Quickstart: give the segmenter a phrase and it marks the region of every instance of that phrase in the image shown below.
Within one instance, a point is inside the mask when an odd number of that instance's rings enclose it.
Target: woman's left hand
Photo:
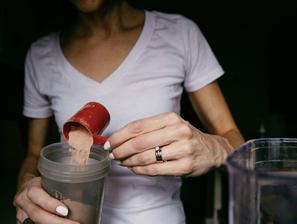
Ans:
[[[202,132],[194,127],[188,122],[184,120],[177,114],[169,112],[131,122],[110,136],[107,142],[104,149],[111,148],[112,150],[110,157],[119,161],[122,166],[128,167],[137,174],[153,176],[157,175],[188,176],[197,176],[207,172],[210,169],[222,165],[232,148],[227,139],[220,136],[207,134]],[[163,161],[157,161],[156,154],[158,147],[161,149],[161,156]]]

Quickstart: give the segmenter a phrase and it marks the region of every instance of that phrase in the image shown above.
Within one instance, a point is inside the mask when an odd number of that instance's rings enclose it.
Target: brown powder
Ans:
[[[77,165],[86,165],[89,157],[91,147],[93,144],[93,138],[86,129],[80,126],[76,126],[78,127],[73,127],[69,133],[69,138],[68,142],[71,147],[71,150],[70,148],[72,154],[71,163]]]
[[[96,207],[90,205],[84,204],[80,202],[69,200],[71,199],[62,200],[64,201],[62,202],[68,207],[70,211],[68,217],[68,218],[72,220],[77,221],[81,224],[97,224],[98,219],[96,211]]]

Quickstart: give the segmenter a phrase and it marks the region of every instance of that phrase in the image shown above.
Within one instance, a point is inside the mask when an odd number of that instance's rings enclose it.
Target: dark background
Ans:
[[[292,1],[271,0],[233,1],[165,0],[148,0],[144,1],[135,1],[139,6],[151,9],[182,14],[194,20],[200,27],[224,69],[227,73],[219,81],[234,117],[246,140],[262,137],[297,137],[296,100],[296,85],[294,81],[296,74],[296,19],[297,10]],[[0,157],[1,175],[0,198],[1,223],[15,223],[12,201],[15,190],[17,172],[25,153],[26,137],[26,120],[22,117],[23,83],[23,67],[25,55],[31,43],[39,37],[49,32],[63,27],[72,16],[71,10],[67,9],[65,1],[57,0],[46,0],[42,1],[34,0],[9,0],[1,3],[0,12],[0,72],[1,82],[0,95],[1,99],[0,142]],[[214,171],[200,177],[185,179],[182,195],[189,223],[203,223],[204,219],[212,216],[213,204],[213,187]],[[223,172],[223,208],[219,215],[222,223],[227,223],[227,199],[228,195],[227,174]],[[184,109],[181,114],[197,126],[202,127],[195,117],[186,98],[183,98]]]

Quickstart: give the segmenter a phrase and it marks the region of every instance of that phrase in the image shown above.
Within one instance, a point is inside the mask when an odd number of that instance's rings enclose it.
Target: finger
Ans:
[[[191,127],[186,123],[178,124],[169,125],[160,129],[149,132],[142,135],[137,136],[127,141],[121,145],[113,149],[112,153],[115,158],[121,160],[132,155],[137,153],[147,151],[145,150],[151,149],[157,146],[168,145],[176,141],[183,139],[188,139],[192,137],[193,132]]]
[[[52,224],[77,224],[79,223],[65,218],[61,218],[61,217],[54,214],[52,214],[44,210],[38,206],[34,204],[29,200],[27,199],[28,200],[24,200],[20,203],[19,203],[21,208],[27,216],[28,217],[35,223]]]
[[[28,216],[22,209],[18,208],[16,214],[16,218],[18,223],[22,223],[27,217],[28,219]]]
[[[111,135],[108,140],[111,146],[111,148],[114,148],[122,144],[128,140],[136,136],[156,130],[163,128],[168,125],[176,123],[182,121],[182,120],[177,114],[170,112],[168,113],[164,113],[160,114],[150,117],[131,122]]]
[[[173,142],[172,144],[160,147],[162,155],[163,161],[168,161],[180,159],[184,157],[188,157],[192,155],[193,155],[194,152],[190,142],[188,141],[176,141],[178,142]],[[137,154],[131,156],[126,159],[121,161],[121,165],[126,166],[140,166],[152,164],[157,162],[155,152],[155,148],[153,148]]]
[[[29,185],[28,187],[27,194],[27,196],[32,202],[36,204],[40,207],[52,213],[57,214],[63,216],[67,216],[68,214],[68,208],[60,201],[52,197],[46,192],[44,190],[41,186],[41,182],[35,182]]]
[[[139,166],[148,165],[156,162],[155,153],[155,149],[150,149],[143,152],[139,153],[138,153],[129,157],[128,158],[121,161],[120,164],[123,166],[128,166],[126,167],[135,166]]]
[[[39,206],[48,211],[62,216],[67,216],[68,214],[68,208],[60,201],[52,197],[45,192],[42,188],[38,187],[31,187],[28,191],[27,195],[30,200]]]
[[[131,167],[131,170],[137,174],[141,175],[154,176],[158,176],[160,175],[165,176],[169,175],[170,176],[181,176],[192,172],[191,167],[191,163],[189,159],[188,159],[182,158],[184,159],[170,161],[161,163],[156,163],[144,166],[137,166]]]
[[[133,172],[140,175],[155,176],[159,175],[166,176],[197,176],[205,173],[210,169],[213,167],[208,157],[204,155],[198,155],[195,159],[190,157],[185,157],[181,159],[160,163],[156,163],[144,166],[135,166],[130,168]]]

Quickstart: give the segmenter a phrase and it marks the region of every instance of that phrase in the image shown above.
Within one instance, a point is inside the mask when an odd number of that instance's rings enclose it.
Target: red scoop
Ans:
[[[103,146],[107,139],[107,137],[99,135],[104,131],[104,130],[107,126],[110,120],[110,115],[108,111],[102,104],[95,102],[89,102],[72,116],[68,121],[64,123],[63,128],[63,133],[64,137],[68,140],[71,127],[76,126],[82,126],[93,136],[94,144],[100,145]]]

